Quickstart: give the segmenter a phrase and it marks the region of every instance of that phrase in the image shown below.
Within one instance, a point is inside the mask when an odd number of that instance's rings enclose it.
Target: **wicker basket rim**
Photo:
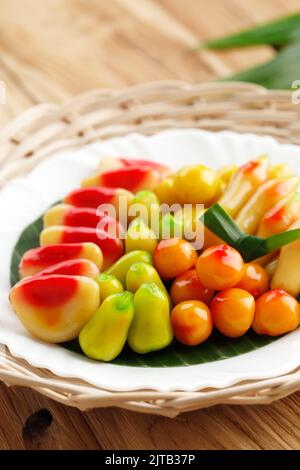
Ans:
[[[120,90],[92,90],[76,97],[61,105],[47,103],[41,104],[27,110],[0,132],[0,140],[2,151],[0,158],[0,185],[4,185],[16,176],[26,174],[41,161],[59,150],[80,147],[87,143],[136,132],[148,135],[165,129],[194,127],[211,130],[230,130],[271,135],[282,142],[300,144],[299,110],[292,102],[292,91],[269,91],[258,85],[239,82],[219,82],[194,84],[176,81],[163,81],[136,85]],[[162,393],[153,391],[111,392],[94,387],[81,381],[61,378],[46,370],[36,368],[6,351],[0,354],[0,379],[9,385],[23,385],[28,386],[57,401],[83,410],[102,406],[116,406],[145,413],[153,413],[173,417],[184,411],[189,411],[221,403],[247,404],[270,403],[298,390],[300,386],[300,369],[295,370],[282,376],[264,380],[240,383],[224,389],[204,390],[196,392],[174,392]]]

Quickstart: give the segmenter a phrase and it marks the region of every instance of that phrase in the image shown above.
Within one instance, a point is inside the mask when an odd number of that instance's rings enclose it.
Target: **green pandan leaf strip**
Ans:
[[[215,234],[224,241],[232,246],[233,246],[237,243],[238,244],[241,238],[244,234],[233,220],[220,205],[215,204],[200,216],[200,221]]]
[[[282,247],[299,239],[300,239],[300,229],[294,229],[288,231],[277,234],[270,237],[265,240],[266,250],[267,248],[268,252]]]
[[[251,261],[265,255],[274,250],[282,247],[296,240],[300,239],[300,229],[296,229],[280,233],[267,238],[262,238],[247,234],[241,231],[237,225],[233,220],[220,205],[215,204],[202,215],[200,219],[204,225],[225,242],[239,251],[246,262]]]

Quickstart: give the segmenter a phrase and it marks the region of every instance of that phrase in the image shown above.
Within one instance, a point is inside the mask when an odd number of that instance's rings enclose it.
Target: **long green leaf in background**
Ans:
[[[241,354],[246,353],[267,345],[277,339],[258,335],[251,330],[244,336],[240,338],[234,339],[227,338],[215,331],[211,338],[201,345],[194,347],[188,347],[176,342],[164,350],[144,355],[138,355],[126,347],[121,354],[113,363],[120,365],[146,367],[170,367],[194,365],[233,357]],[[19,281],[19,277],[18,268],[21,258],[26,251],[39,245],[39,235],[43,226],[43,221],[41,217],[28,226],[21,235],[14,250],[11,263],[11,286]],[[60,345],[79,354],[82,354],[80,347],[77,340]]]
[[[269,45],[281,48],[274,58],[275,59],[225,78],[225,80],[231,80],[251,82],[259,84],[270,89],[290,89],[295,81],[300,79],[300,12],[296,14],[286,17],[225,37],[209,40],[201,44],[197,49],[206,48],[222,49],[260,45]]]
[[[256,67],[245,70],[226,78],[226,80],[233,80],[251,82],[259,84],[270,89],[290,89],[292,86],[294,81],[300,79],[300,41],[299,43],[295,43],[282,49],[273,59]]]
[[[229,36],[209,40],[201,44],[200,47],[221,49],[257,45],[264,45],[268,44],[274,46],[282,46],[298,40],[300,37],[300,12],[286,17],[251,28]]]

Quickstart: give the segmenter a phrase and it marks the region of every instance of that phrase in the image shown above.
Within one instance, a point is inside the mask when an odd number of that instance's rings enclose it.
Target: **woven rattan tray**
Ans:
[[[282,142],[300,144],[300,106],[293,104],[292,95],[287,91],[268,91],[261,87],[252,84],[227,82],[223,83],[191,84],[180,82],[155,82],[119,90],[94,90],[76,97],[62,106],[43,104],[30,109],[5,128],[0,135],[0,187],[4,186],[10,179],[28,172],[41,161],[59,150],[78,148],[88,143],[136,132],[150,135],[169,128],[199,128],[215,131],[224,129],[272,136]],[[258,381],[245,382],[223,389],[212,389],[195,392],[174,392],[162,393],[154,391],[118,392],[105,391],[78,380],[61,378],[46,370],[34,368],[24,361],[13,357],[4,346],[0,353],[0,379],[8,385],[28,386],[57,401],[84,410],[97,407],[115,406],[146,413],[153,413],[173,417],[181,413],[222,403],[233,404],[266,404],[289,395],[300,388],[300,369],[280,377]]]

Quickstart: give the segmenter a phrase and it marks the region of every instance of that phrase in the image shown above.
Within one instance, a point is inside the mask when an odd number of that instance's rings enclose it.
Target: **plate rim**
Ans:
[[[280,147],[296,148],[300,156],[300,148],[293,144],[279,144],[274,138],[267,136],[260,136],[253,134],[241,134],[231,131],[222,131],[218,133],[196,129],[173,129],[160,132],[152,136],[144,136],[143,134],[135,133],[129,134],[123,137],[110,139],[105,143],[136,138],[145,140],[178,134],[195,134],[205,136],[218,136],[222,135],[233,136],[244,139],[248,138],[262,140],[267,140],[273,144]],[[239,380],[233,379],[223,380],[222,384],[211,385],[211,382],[202,383],[201,387],[195,385],[190,387],[186,383],[183,391],[190,392],[209,387],[219,388],[228,387],[237,383],[243,380],[261,380],[285,374],[296,368],[300,363],[300,358],[297,364],[291,363],[287,363],[274,375],[272,373],[257,377],[257,372],[255,377],[244,374],[243,378]],[[120,387],[115,388],[111,386],[107,387],[103,384],[100,386],[105,389],[115,391],[129,391],[147,389],[162,391],[161,392],[182,390],[177,386],[173,387],[171,385],[154,387],[153,384],[146,383],[142,386],[138,387],[134,384],[132,387],[128,386],[124,388]],[[25,353],[22,354],[18,348],[15,348],[13,344],[6,344],[15,358],[16,357],[24,359],[35,367],[40,368],[48,368],[31,358],[29,361]],[[22,185],[22,182],[30,181],[30,177],[38,175],[40,168],[44,166],[45,162],[43,162],[38,165],[26,176],[13,181],[7,185],[8,188],[13,187],[16,181]],[[198,365],[157,368],[150,368],[153,370],[165,371],[171,369],[176,370],[180,369],[189,370],[201,367],[202,363]],[[66,158],[72,152],[60,152],[56,155],[51,156],[46,162],[53,161],[59,158]],[[276,342],[254,351],[237,356],[238,358],[252,355],[265,348],[279,343],[282,339],[278,339]],[[65,371],[63,374],[52,366],[51,371],[59,377],[74,378],[72,374],[68,375]],[[75,153],[80,154],[89,147],[93,147],[98,144],[93,143],[85,146]],[[232,362],[235,358],[220,360],[215,362],[220,364],[228,361]],[[99,380],[94,383],[89,379],[82,379],[99,387]],[[109,367],[127,369],[127,367],[114,364]],[[5,343],[6,341],[1,330],[0,333],[0,340]],[[144,370],[144,368],[134,367],[130,367],[131,370]],[[31,338],[31,341],[37,343],[37,339]],[[298,330],[288,335],[294,335]],[[2,192],[0,192],[0,202],[1,200]],[[74,152],[71,157],[74,158]],[[105,364],[101,363],[102,367]]]

